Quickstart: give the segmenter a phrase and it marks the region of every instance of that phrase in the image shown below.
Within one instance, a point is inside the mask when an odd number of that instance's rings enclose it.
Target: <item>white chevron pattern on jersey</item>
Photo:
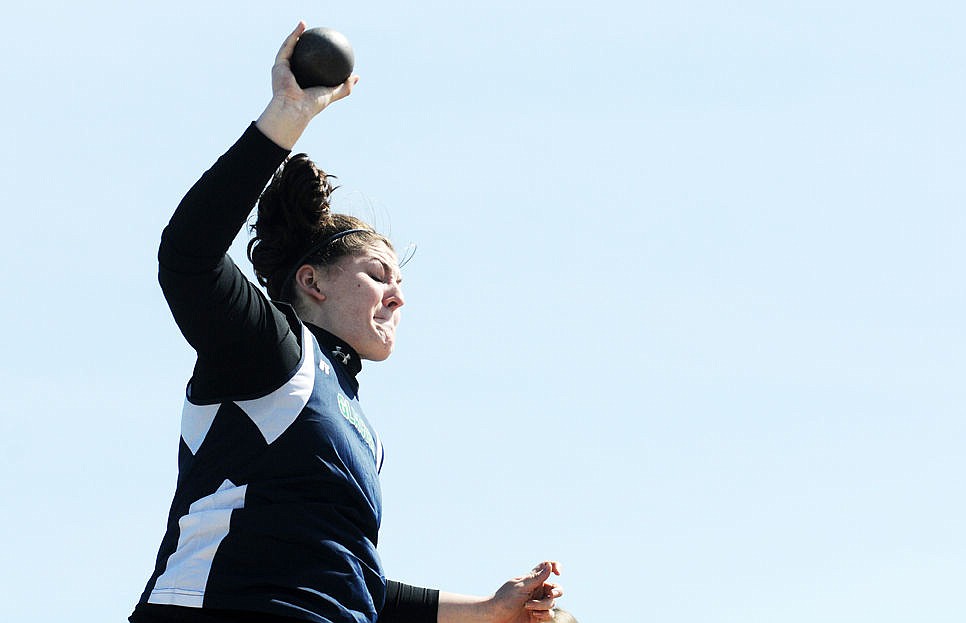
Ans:
[[[315,364],[314,338],[304,324],[302,330],[302,358],[297,371],[291,379],[272,393],[256,399],[235,402],[257,426],[267,443],[271,444],[288,429],[308,402],[315,382],[314,368]],[[214,420],[221,403],[206,405],[196,405],[186,398],[182,412],[181,435],[192,454],[197,454]]]
[[[280,388],[263,397],[251,400],[234,402],[253,420],[269,445],[277,439],[292,425],[308,402],[315,384],[315,359],[314,338],[304,323],[302,329],[302,358],[299,368],[293,377]]]

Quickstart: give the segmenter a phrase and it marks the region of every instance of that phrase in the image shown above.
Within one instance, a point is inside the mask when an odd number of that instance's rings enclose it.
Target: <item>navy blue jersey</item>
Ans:
[[[141,598],[142,603],[257,611],[318,621],[374,621],[384,599],[385,581],[376,549],[381,510],[378,475],[383,451],[377,435],[361,410],[351,378],[321,350],[310,330],[302,327],[302,360],[289,380],[268,395],[201,405],[187,397],[182,418],[178,485],[154,574]]]
[[[159,249],[159,281],[175,321],[197,356],[182,419],[178,484],[154,571],[130,620],[135,623],[181,622],[204,623],[296,619],[333,623],[373,622],[378,611],[380,623],[435,623],[439,592],[385,581],[375,549],[381,514],[378,473],[383,457],[378,437],[359,407],[356,376],[362,368],[358,356],[346,342],[318,327],[302,324],[288,305],[274,305],[242,273],[225,253],[270,177],[289,153],[269,140],[253,125],[187,192],[164,231]]]

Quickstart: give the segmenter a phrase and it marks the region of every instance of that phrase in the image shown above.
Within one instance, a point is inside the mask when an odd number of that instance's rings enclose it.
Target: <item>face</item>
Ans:
[[[310,320],[347,342],[364,359],[379,361],[387,359],[394,347],[396,329],[400,320],[400,308],[405,304],[401,287],[402,278],[395,253],[385,244],[380,243],[370,247],[362,254],[346,256],[318,273],[318,291],[323,295],[314,306],[315,318]]]

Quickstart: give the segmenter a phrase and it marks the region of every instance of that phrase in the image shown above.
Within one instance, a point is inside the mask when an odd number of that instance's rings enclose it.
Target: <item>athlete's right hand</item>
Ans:
[[[307,26],[301,20],[294,30],[285,39],[277,54],[272,68],[271,75],[273,97],[269,104],[258,119],[256,125],[266,136],[285,149],[291,149],[310,121],[319,113],[332,103],[348,96],[360,78],[353,74],[342,84],[335,87],[313,87],[302,90],[291,71],[290,62],[296,43]]]
[[[272,71],[272,89],[274,97],[280,97],[300,105],[304,105],[316,114],[332,103],[349,95],[353,87],[358,81],[358,76],[352,75],[342,84],[335,87],[312,87],[304,90],[299,86],[292,72],[290,63],[297,41],[306,28],[305,22],[301,20],[291,34],[285,39],[276,56]]]

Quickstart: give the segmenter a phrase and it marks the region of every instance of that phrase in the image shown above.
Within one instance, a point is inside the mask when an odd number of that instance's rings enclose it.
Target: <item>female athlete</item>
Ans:
[[[349,95],[359,79],[354,75],[339,87],[300,89],[289,68],[289,58],[305,24],[300,23],[282,45],[272,70],[273,97],[262,114],[186,194],[163,233],[159,251],[159,282],[176,322],[197,355],[183,410],[177,486],[154,570],[131,618],[132,623],[211,622],[424,623],[531,623],[551,620],[554,599],[563,593],[549,578],[559,572],[556,562],[542,562],[530,573],[508,581],[490,597],[471,597],[387,581],[376,548],[381,517],[380,471],[383,455],[380,439],[359,404],[357,376],[363,359],[383,361],[391,354],[404,300],[398,259],[389,240],[358,219],[329,211],[330,179],[303,154],[288,155],[309,122],[330,104]],[[271,300],[245,278],[225,252],[257,202],[258,211],[249,253],[258,281],[267,288]]]

